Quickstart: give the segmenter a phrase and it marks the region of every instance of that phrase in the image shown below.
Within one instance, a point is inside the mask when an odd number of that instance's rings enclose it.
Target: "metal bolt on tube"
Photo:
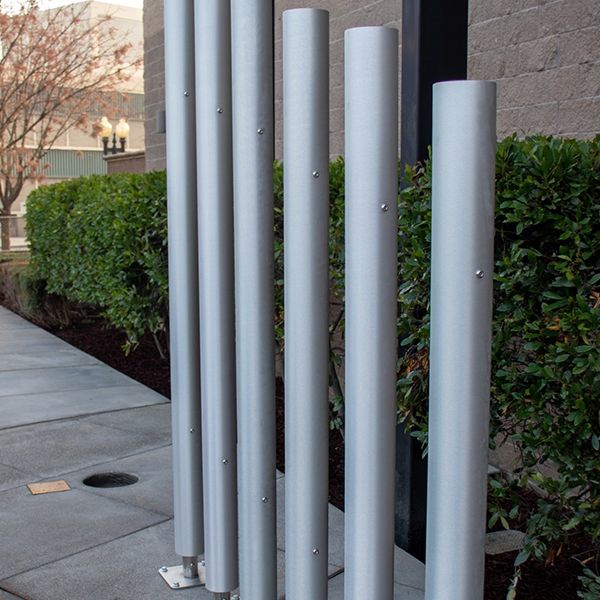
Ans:
[[[474,600],[483,598],[484,552],[489,413],[494,219],[494,189],[496,134],[496,83],[484,81],[455,81],[436,84],[433,88],[433,141],[431,313],[429,447],[426,583],[426,600],[446,600],[450,589],[453,600]]]
[[[231,0],[233,119],[234,225],[236,305],[236,365],[237,369],[239,530],[240,594],[247,599],[275,600],[277,592],[276,508],[274,502],[276,481],[274,307],[273,222],[273,150],[274,128],[273,105],[273,4],[271,0]]]
[[[185,91],[194,88],[194,61],[189,58],[193,56],[194,41],[193,20],[193,0],[165,3],[166,117],[168,127],[167,142],[167,169],[169,256],[169,292],[173,455],[175,548],[185,564],[188,559],[195,561],[204,551],[202,465],[201,435],[190,436],[188,430],[201,428],[198,320],[198,286],[197,263],[195,114],[194,100]],[[184,566],[160,569],[161,574],[173,588],[175,580],[170,577],[174,570],[180,574]]]
[[[285,490],[286,518],[286,597],[290,600],[325,600],[327,596],[328,499],[328,371],[329,349],[328,320],[328,215],[329,193],[328,163],[329,157],[329,12],[315,9],[296,9],[283,12],[284,187],[285,287],[285,401],[286,467]]]
[[[236,448],[233,237],[231,89],[230,4],[221,0],[197,0],[195,4],[195,36],[198,215],[200,315],[200,352],[202,404],[205,547],[206,586],[209,591],[221,594],[230,592],[238,586]]]
[[[395,434],[396,430],[396,389],[397,208],[398,92],[398,31],[384,26],[348,29],[345,34],[346,216],[345,241],[346,265],[346,378],[345,573],[345,600],[391,599],[393,595]]]

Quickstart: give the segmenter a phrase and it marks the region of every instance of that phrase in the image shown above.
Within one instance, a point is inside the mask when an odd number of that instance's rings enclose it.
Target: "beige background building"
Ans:
[[[102,140],[92,135],[92,126],[95,121],[99,121],[102,115],[90,115],[91,120],[85,130],[72,128],[57,140],[44,161],[49,165],[45,177],[39,181],[27,181],[12,209],[13,213],[19,216],[14,221],[14,233],[16,237],[23,235],[23,218],[26,199],[31,190],[42,184],[48,184],[74,177],[96,173],[106,173],[108,167],[102,156]],[[132,75],[131,79],[123,83],[110,99],[110,103],[113,108],[107,115],[114,128],[121,117],[126,118],[130,126],[130,132],[127,147],[129,151],[143,151],[145,147],[144,102],[144,72],[142,64]],[[94,0],[88,3],[82,16],[89,21],[108,14],[112,17],[110,26],[116,30],[116,38],[119,44],[129,42],[133,45],[132,55],[134,59],[143,55],[143,9],[114,3],[108,3]]]
[[[498,133],[501,138],[514,132],[520,135],[539,133],[579,137],[590,137],[600,132],[600,0],[471,0],[469,14],[468,76],[474,79],[493,79],[498,81]],[[343,153],[343,37],[345,28],[363,25],[387,25],[401,28],[402,0],[275,0],[276,149],[278,157],[282,152],[282,71],[281,14],[283,10],[300,7],[320,7],[330,11],[331,97],[331,154],[336,155]],[[164,104],[163,0],[145,0],[144,9],[146,124],[146,170],[165,168],[164,135],[155,133],[155,114]]]

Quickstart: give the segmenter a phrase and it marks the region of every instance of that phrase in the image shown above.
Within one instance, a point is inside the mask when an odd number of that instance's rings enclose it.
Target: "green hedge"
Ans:
[[[529,543],[519,559],[546,556],[573,531],[583,528],[597,537],[600,533],[600,399],[600,273],[600,137],[587,142],[535,136],[522,141],[513,136],[499,143],[497,157],[497,200],[494,291],[495,312],[493,350],[492,439],[510,438],[520,453],[523,467],[517,480],[494,480],[492,494],[505,498],[533,478],[545,494],[529,521]],[[126,330],[133,344],[143,333],[163,330],[167,313],[167,279],[165,173],[87,177],[38,189],[28,199],[28,229],[34,275],[46,281],[48,291],[101,308],[113,324]],[[399,320],[398,398],[399,418],[425,443],[427,431],[430,215],[431,171],[428,163],[407,170],[405,175],[410,185],[399,197]],[[343,392],[339,376],[343,358],[343,261],[344,163],[341,158],[330,164],[330,235],[332,300],[339,303],[332,322],[331,383],[337,394],[332,406],[332,422],[339,425],[343,422]],[[276,165],[274,182],[276,244],[276,328],[279,347],[283,347],[283,180],[281,163]],[[492,508],[492,521],[505,522],[510,515],[503,502]],[[552,464],[558,475],[541,475],[539,468],[542,463]]]
[[[44,281],[48,292],[64,296],[74,301],[100,308],[110,323],[126,331],[133,345],[146,332],[156,333],[163,330],[166,321],[168,288],[167,269],[166,179],[163,171],[144,174],[123,174],[85,177],[39,188],[30,194],[27,201],[27,235],[31,250],[31,266],[33,276]]]
[[[513,136],[500,143],[497,151],[493,346],[492,351],[492,441],[509,439],[514,444],[523,464],[517,480],[499,477],[491,482],[491,493],[500,500],[491,506],[491,526],[498,520],[505,524],[518,510],[507,511],[504,499],[509,498],[517,505],[521,490],[533,479],[543,493],[528,521],[528,542],[517,560],[518,564],[531,556],[550,559],[575,530],[584,530],[596,539],[600,534],[600,291],[600,137],[588,142],[536,136],[522,141]],[[423,440],[426,436],[427,422],[429,307],[429,273],[431,173],[429,164],[406,172],[412,185],[401,194],[399,217],[400,242],[399,331],[401,339],[398,392],[401,415]]]

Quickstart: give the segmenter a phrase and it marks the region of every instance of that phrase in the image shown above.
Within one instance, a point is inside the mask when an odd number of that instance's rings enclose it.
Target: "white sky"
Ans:
[[[139,8],[143,8],[143,0],[99,0],[101,1],[110,4]],[[74,4],[85,0],[42,0],[41,4],[45,8],[52,8],[58,6],[70,4]]]
[[[75,4],[86,0],[40,0],[40,4],[43,9],[56,7],[71,4]],[[109,4],[138,8],[143,9],[143,0],[99,0]],[[0,0],[0,5],[4,6],[13,7],[19,4],[19,0]]]

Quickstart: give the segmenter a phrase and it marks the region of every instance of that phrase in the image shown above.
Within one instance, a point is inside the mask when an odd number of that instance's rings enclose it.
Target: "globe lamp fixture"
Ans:
[[[125,152],[127,139],[129,135],[130,127],[124,118],[121,118],[116,126],[114,133],[113,130],[113,126],[105,115],[100,121],[99,125],[101,138],[103,143],[103,155],[114,154],[121,152]],[[112,134],[112,143],[110,147],[108,145]],[[119,140],[119,145],[117,145],[117,137]]]

